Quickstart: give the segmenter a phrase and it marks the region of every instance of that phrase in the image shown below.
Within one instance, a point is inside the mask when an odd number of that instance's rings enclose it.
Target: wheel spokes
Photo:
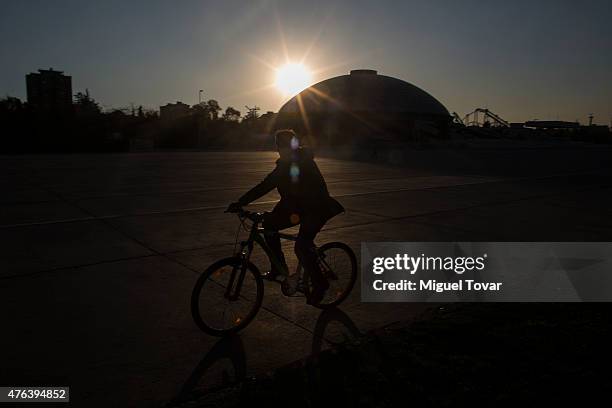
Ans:
[[[202,286],[198,299],[198,307],[200,318],[205,325],[215,330],[229,330],[242,324],[255,309],[257,301],[257,282],[253,273],[246,268],[243,273],[240,265],[225,265],[211,273]]]

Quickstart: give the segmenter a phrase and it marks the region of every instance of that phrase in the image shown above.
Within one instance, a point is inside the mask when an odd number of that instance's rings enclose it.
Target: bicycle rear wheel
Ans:
[[[250,261],[243,270],[243,261],[235,256],[218,261],[205,270],[197,281],[192,292],[191,305],[191,310],[194,321],[200,329],[209,334],[217,336],[222,336],[235,333],[248,325],[256,315],[262,303],[263,297],[263,282],[258,270]]]
[[[312,305],[318,308],[323,309],[334,307],[343,302],[349,295],[353,288],[357,278],[357,260],[355,254],[349,246],[340,242],[330,242],[318,248],[318,261],[324,276],[331,285],[320,302]],[[303,274],[304,292],[307,299],[310,299],[310,295],[312,291],[312,284],[309,271],[304,270]],[[300,271],[301,265],[298,265],[298,274]]]

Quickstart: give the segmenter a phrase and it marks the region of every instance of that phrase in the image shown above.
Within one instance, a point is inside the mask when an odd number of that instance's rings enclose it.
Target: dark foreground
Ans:
[[[275,284],[266,283],[263,307],[253,322],[240,335],[238,344],[203,335],[190,319],[189,298],[197,276],[215,260],[231,255],[238,223],[234,215],[222,213],[226,206],[274,167],[274,153],[200,153],[195,152],[101,155],[0,156],[0,320],[3,325],[0,341],[0,385],[70,385],[73,406],[98,407],[122,406],[158,407],[185,395],[198,395],[233,382],[231,359],[237,359],[245,376],[265,376],[277,368],[391,323],[408,322],[428,308],[428,304],[373,304],[360,302],[359,285],[342,306],[340,321],[305,304],[304,299],[283,297]],[[612,241],[612,181],[606,148],[593,147],[582,150],[510,150],[467,156],[451,151],[439,156],[429,151],[424,166],[409,161],[397,166],[322,158],[317,160],[332,193],[348,211],[332,220],[319,235],[316,242],[345,241],[359,254],[361,241]],[[543,365],[555,363],[555,347],[538,359],[556,331],[574,333],[561,339],[592,350],[591,342],[582,337],[592,317],[576,304],[540,320],[533,318],[534,331],[526,322],[502,330],[484,344],[467,330],[447,330],[442,338],[423,329],[421,341],[412,330],[371,343],[385,345],[375,353],[349,348],[339,354],[356,368],[338,373],[339,378],[366,369],[370,374],[354,377],[368,384],[350,382],[340,393],[377,384],[378,378],[392,378],[398,373],[401,393],[414,387],[437,386],[446,396],[458,383],[477,390],[480,384],[464,372],[454,374],[450,367],[471,367],[458,352],[473,346],[473,361],[492,366],[508,351],[495,343],[510,344],[522,335],[530,342],[519,343],[538,351],[525,356]],[[389,344],[389,354],[403,350],[392,341],[403,342],[406,335],[411,339],[401,353],[415,353],[422,347],[441,347],[420,351],[413,358],[433,370],[400,371],[405,357],[379,357]],[[480,307],[480,331],[515,318],[500,318],[494,306]],[[273,207],[278,196],[270,194],[251,207],[258,211]],[[575,359],[563,362],[565,368],[591,367],[590,359],[580,367]],[[542,343],[528,337],[539,333],[540,322],[547,331]],[[449,327],[468,318],[450,314],[446,321]],[[576,315],[576,324],[567,326],[558,318]],[[264,271],[267,265],[259,251],[254,262]],[[229,352],[230,360],[213,358]],[[465,346],[447,350],[455,341]],[[508,305],[502,317],[515,309]],[[559,359],[571,354],[559,350]],[[363,351],[365,358],[352,358]],[[431,338],[448,343],[431,343]],[[422,390],[421,399],[431,394]]]
[[[600,398],[608,399],[607,392],[612,384],[609,374],[610,343],[612,328],[609,324],[610,306],[594,304],[514,304],[485,305],[481,304],[456,304],[441,307],[427,312],[411,323],[394,324],[351,340],[344,344],[281,368],[265,378],[246,379],[199,397],[192,395],[189,401],[176,400],[171,406],[220,407],[251,406],[271,406],[316,407],[320,406],[375,407],[415,406],[420,407],[481,406],[544,406],[580,404]]]

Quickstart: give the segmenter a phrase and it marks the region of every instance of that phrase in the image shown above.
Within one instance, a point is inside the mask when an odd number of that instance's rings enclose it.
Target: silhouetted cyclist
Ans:
[[[301,263],[311,274],[313,288],[310,300],[311,304],[320,302],[329,286],[329,284],[317,266],[314,242],[315,237],[327,221],[345,210],[341,204],[330,196],[325,181],[314,160],[312,152],[301,144],[299,137],[292,129],[278,130],[275,135],[276,144],[280,157],[277,161],[275,169],[261,182],[241,197],[237,202],[230,204],[228,210],[233,211],[254,201],[276,188],[282,198],[271,212],[265,213],[262,226],[275,233],[266,234],[266,242],[277,257],[286,265],[278,231],[299,224],[300,228],[294,250]],[[282,272],[272,264],[267,277],[276,280]]]

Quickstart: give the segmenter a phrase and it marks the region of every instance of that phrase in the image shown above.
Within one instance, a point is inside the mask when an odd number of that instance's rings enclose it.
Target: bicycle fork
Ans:
[[[253,246],[252,242],[250,243],[243,242],[240,255],[241,264],[233,266],[228,285],[223,296],[231,301],[236,301],[240,296],[241,289],[243,284],[249,259]],[[235,289],[234,286],[234,282],[236,281]]]

